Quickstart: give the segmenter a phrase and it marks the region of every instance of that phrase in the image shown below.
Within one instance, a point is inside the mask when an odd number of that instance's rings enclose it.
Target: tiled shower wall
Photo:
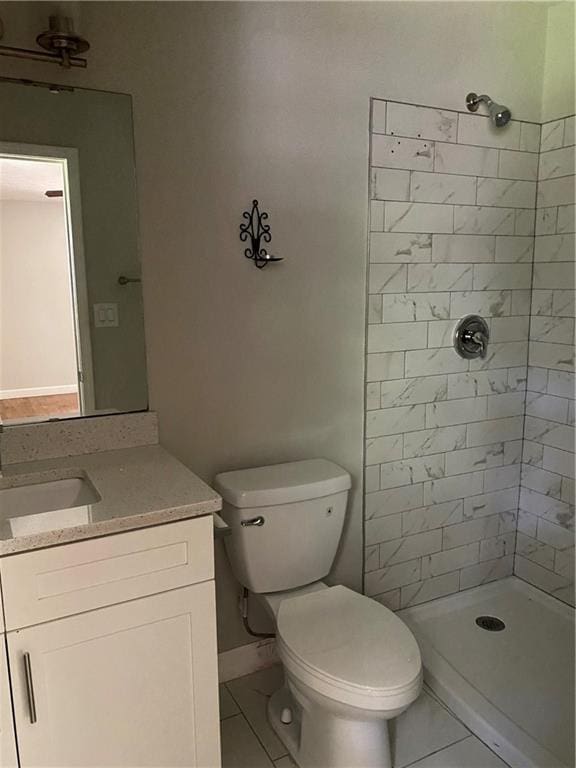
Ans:
[[[574,148],[575,120],[574,116],[542,125],[539,171],[533,287],[524,449],[517,539],[514,573],[538,587],[568,602],[574,603],[574,245]]]
[[[487,117],[376,100],[372,102],[371,133],[371,197],[366,437],[365,560],[365,592],[394,608],[412,605],[511,574],[513,569],[522,449],[540,125],[513,121],[504,129],[494,129]],[[451,346],[455,320],[469,313],[481,314],[489,322],[491,337],[487,358],[470,361],[461,359]]]

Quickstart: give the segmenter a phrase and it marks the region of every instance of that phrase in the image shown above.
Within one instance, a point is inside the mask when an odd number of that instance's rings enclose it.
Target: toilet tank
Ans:
[[[221,515],[232,530],[232,534],[225,538],[225,545],[235,577],[252,592],[263,593],[293,589],[323,579],[331,569],[342,533],[351,479],[347,471],[327,460],[315,459],[222,473],[216,476],[214,486],[224,500]]]

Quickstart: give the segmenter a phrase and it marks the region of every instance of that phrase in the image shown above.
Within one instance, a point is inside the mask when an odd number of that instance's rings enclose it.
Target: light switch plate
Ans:
[[[94,317],[94,324],[96,328],[107,327],[118,327],[119,323],[118,312],[118,307],[117,303],[96,303],[93,305]]]

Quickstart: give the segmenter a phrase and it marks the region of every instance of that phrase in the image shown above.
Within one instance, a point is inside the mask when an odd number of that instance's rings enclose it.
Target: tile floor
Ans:
[[[506,764],[482,743],[425,689],[417,702],[391,725],[394,768],[507,768]],[[293,768],[294,764],[284,747],[268,724],[266,714],[267,699],[282,683],[281,667],[275,666],[220,685],[220,700],[223,768]]]

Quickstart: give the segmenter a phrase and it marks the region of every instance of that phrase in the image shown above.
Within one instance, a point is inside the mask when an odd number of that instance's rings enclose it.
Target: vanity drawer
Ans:
[[[213,528],[212,515],[197,518],[6,557],[0,561],[6,630],[12,630],[208,580],[214,579]]]

